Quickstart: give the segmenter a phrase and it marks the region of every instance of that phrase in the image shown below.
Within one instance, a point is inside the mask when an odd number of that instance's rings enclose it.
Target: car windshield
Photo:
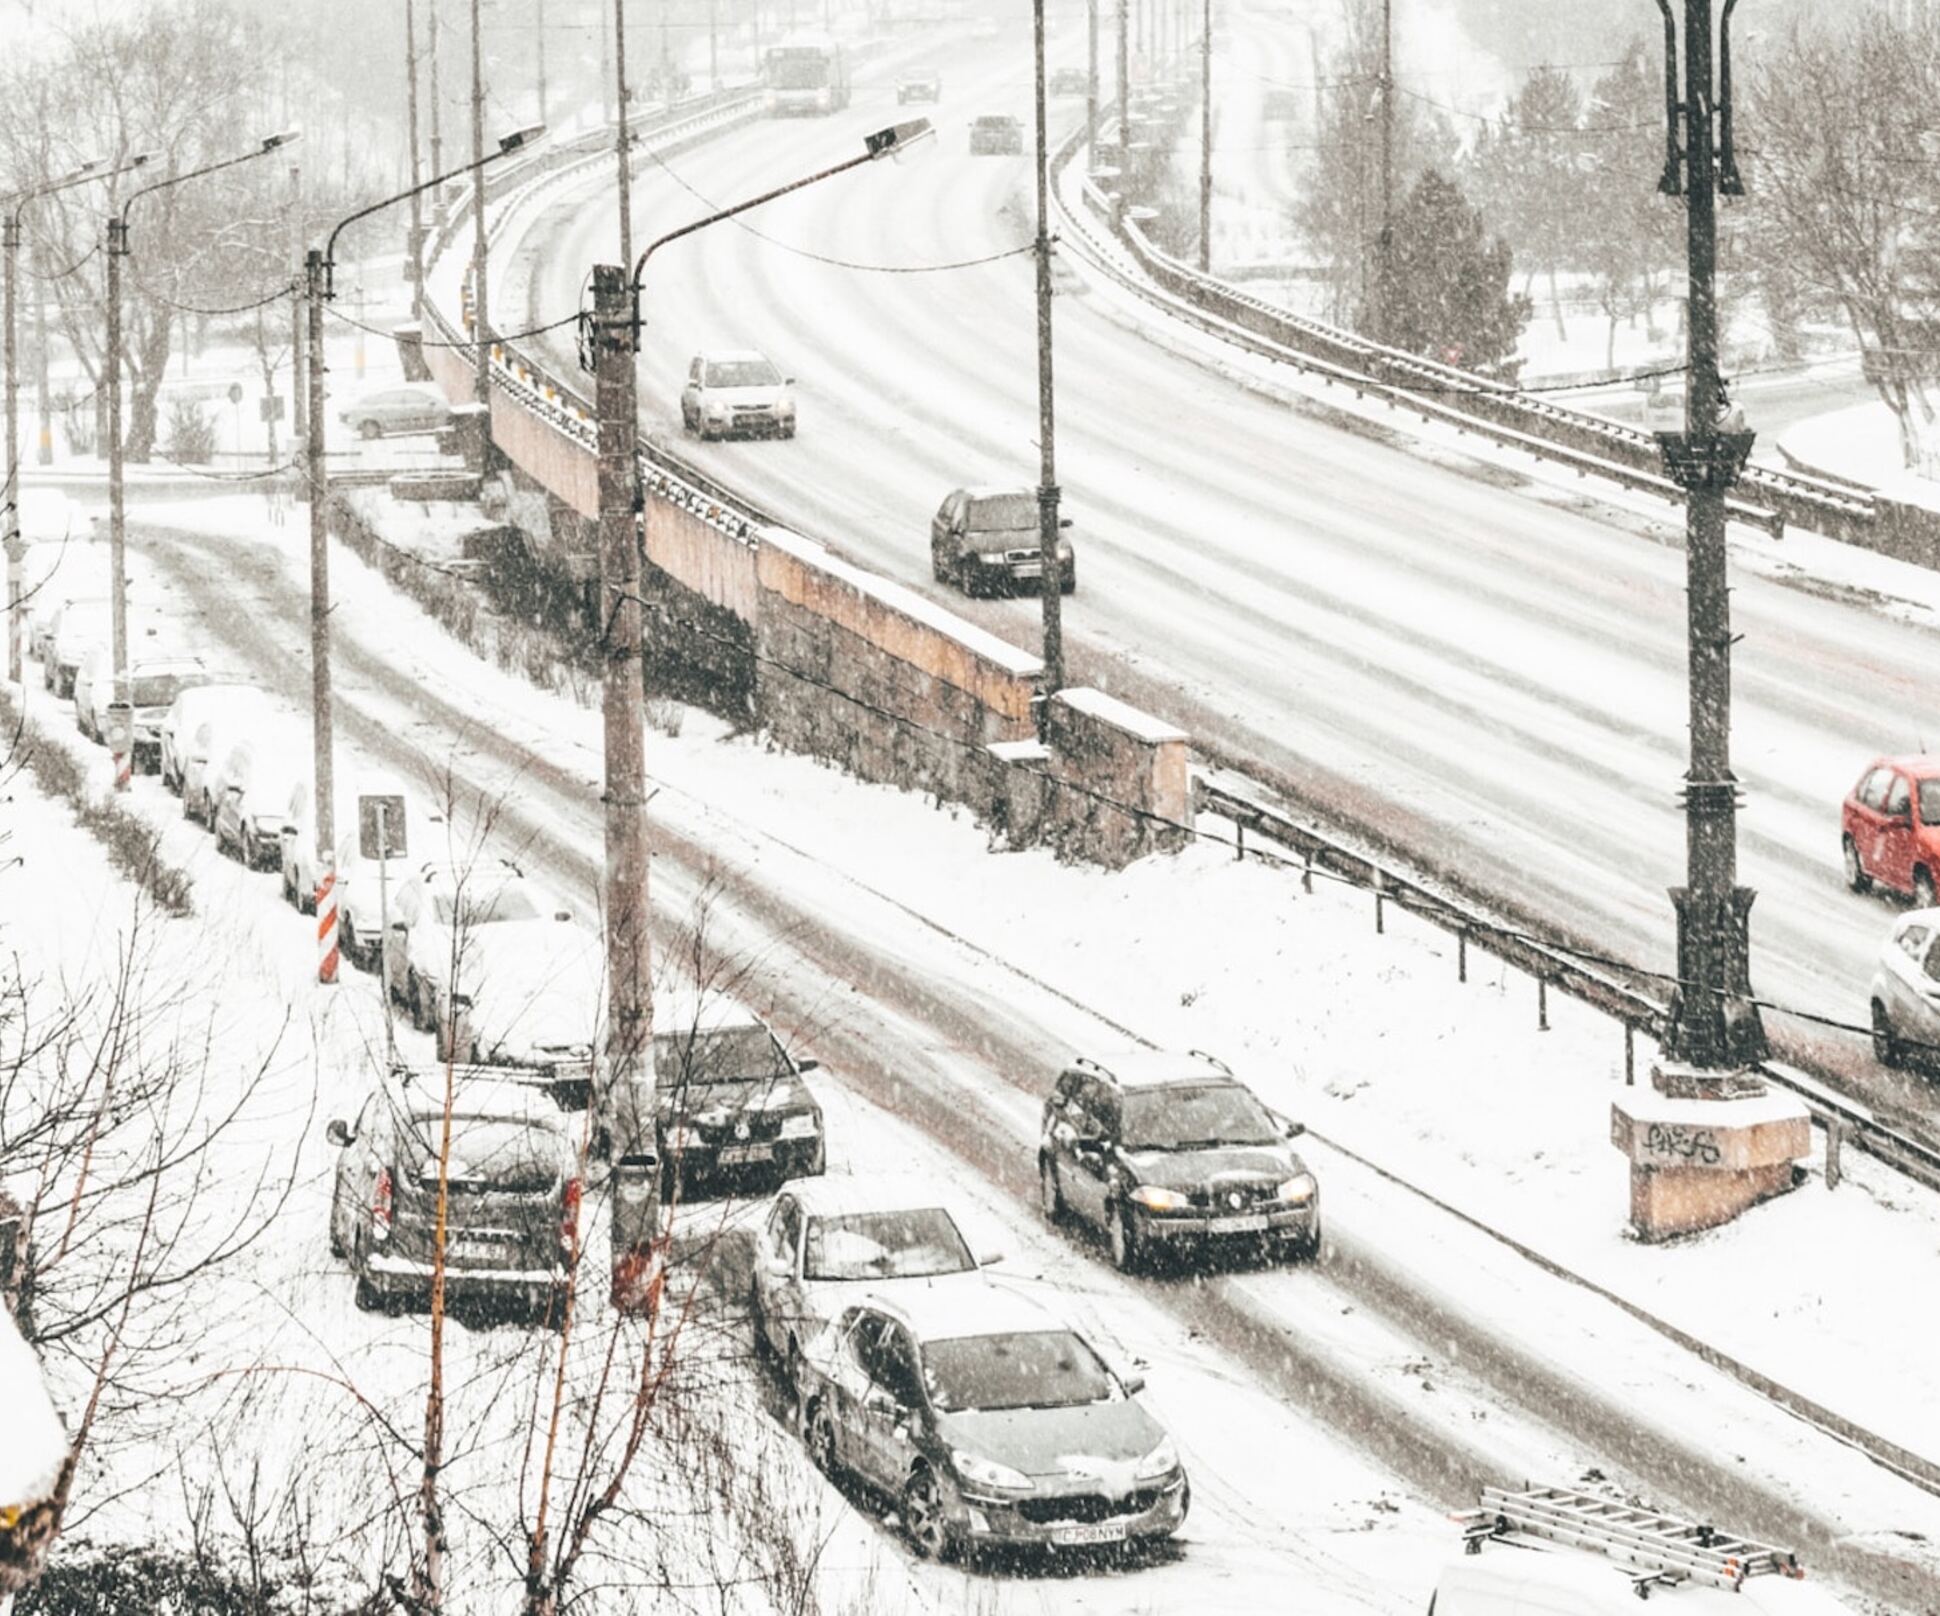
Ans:
[[[1067,1407],[1108,1401],[1116,1394],[1115,1383],[1091,1349],[1076,1335],[1062,1329],[948,1339],[931,1343],[924,1349],[924,1380],[932,1402],[939,1411],[1000,1410]]]
[[[1000,115],[987,115],[977,118],[976,123],[978,128],[993,131],[1007,130],[1015,125],[1016,120],[1008,116]]]
[[[970,527],[981,530],[1035,530],[1039,522],[1038,502],[1034,494],[1018,493],[975,498],[972,503],[970,513]]]
[[[549,1193],[559,1180],[559,1159],[554,1138],[547,1130],[515,1118],[455,1115],[448,1173],[452,1184],[513,1193]],[[438,1144],[441,1133],[441,1115],[415,1117],[419,1142],[426,1155],[420,1166],[421,1181],[435,1184],[438,1174]]]
[[[457,893],[436,895],[433,907],[437,921],[447,925],[459,923],[474,926],[500,922],[539,919],[539,912],[528,893],[516,885],[506,884],[493,889],[480,890],[470,889]]]
[[[813,1280],[874,1280],[960,1273],[976,1265],[949,1213],[940,1208],[816,1217],[808,1222],[804,1258],[804,1275]]]
[[[707,386],[720,388],[768,387],[778,385],[781,379],[779,373],[771,363],[765,360],[714,361],[707,366]]]
[[[132,704],[139,708],[165,707],[171,704],[183,688],[194,683],[199,676],[192,671],[139,675],[133,679]]]
[[[1264,1108],[1247,1090],[1235,1084],[1213,1084],[1197,1087],[1172,1087],[1127,1093],[1123,1103],[1123,1148],[1131,1151],[1206,1148],[1222,1145],[1263,1145],[1275,1143],[1280,1136]]]
[[[829,81],[829,63],[827,55],[819,50],[776,50],[769,53],[767,64],[768,81],[778,88],[810,89],[824,87]]]
[[[1918,794],[1919,816],[1922,823],[1928,825],[1940,825],[1940,777],[1919,781]]]
[[[762,1025],[753,1023],[741,1026],[668,1033],[655,1038],[655,1065],[657,1086],[668,1089],[736,1082],[762,1082],[790,1076],[792,1070],[772,1034]]]

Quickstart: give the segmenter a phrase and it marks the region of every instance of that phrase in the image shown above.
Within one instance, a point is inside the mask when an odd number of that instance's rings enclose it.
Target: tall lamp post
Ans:
[[[326,463],[325,459],[326,373],[323,333],[324,305],[334,297],[334,253],[338,236],[352,224],[518,150],[544,133],[540,125],[502,136],[494,153],[426,180],[340,219],[332,229],[321,252],[312,248],[306,253],[304,293],[308,327],[308,410],[306,452],[309,489],[311,572],[311,630],[313,721],[313,775],[317,861],[316,910],[318,936],[318,981],[335,982],[339,960],[334,890],[335,830],[333,719],[331,695]]]
[[[1059,549],[1059,489],[1056,478],[1052,311],[1051,245],[1048,220],[1049,168],[1046,72],[1045,0],[1033,0],[1036,197],[1035,277],[1040,469],[1038,496],[1041,569],[1040,586],[1042,630],[1043,698],[1039,726],[1048,723],[1051,699],[1062,686],[1064,673],[1061,614],[1063,569]]]
[[[1200,47],[1201,85],[1201,153],[1199,215],[1199,268],[1202,273],[1210,274],[1210,244],[1212,185],[1212,149],[1213,127],[1212,94],[1212,0],[1204,0]]]
[[[602,621],[605,625],[603,708],[605,747],[605,865],[603,897],[609,1002],[601,1112],[614,1174],[613,1305],[629,1311],[649,1310],[655,1283],[651,1039],[649,860],[645,806],[643,616],[639,569],[645,550],[645,501],[638,474],[636,366],[640,343],[640,293],[647,262],[663,246],[781,197],[883,157],[898,155],[932,132],[928,119],[917,119],[870,134],[861,154],[686,224],[651,241],[631,266],[595,265],[589,354],[582,345],[582,364],[595,374]]]
[[[3,200],[7,210],[4,222],[5,281],[4,298],[5,429],[7,434],[6,486],[0,501],[0,526],[7,562],[8,624],[8,678],[18,685],[23,679],[25,610],[22,568],[24,549],[19,520],[20,478],[18,390],[17,262],[22,240],[22,221],[26,208],[35,199],[56,194],[69,188],[132,170],[148,160],[144,153],[118,167],[104,171],[98,161],[89,161],[59,179],[10,194]]]
[[[129,218],[135,203],[158,192],[253,161],[301,138],[293,129],[265,137],[253,150],[158,181],[133,193],[107,220],[107,334],[104,364],[108,409],[112,644],[112,663],[117,681],[126,678],[128,664],[126,607],[124,458],[122,438],[122,328],[121,265],[129,250]],[[130,773],[130,738],[117,729],[113,741],[116,790],[127,789]]]

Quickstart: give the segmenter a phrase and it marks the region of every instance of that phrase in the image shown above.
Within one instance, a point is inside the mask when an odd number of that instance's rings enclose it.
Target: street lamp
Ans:
[[[20,493],[17,345],[17,260],[22,238],[22,219],[28,204],[38,198],[52,195],[87,182],[130,171],[149,160],[147,154],[141,154],[105,172],[99,160],[90,160],[58,179],[8,195],[4,200],[7,210],[4,225],[5,280],[4,301],[5,428],[7,435],[6,486],[0,502],[0,532],[3,536],[8,570],[8,676],[15,684],[22,683],[25,612],[21,568],[24,552],[18,517]]]
[[[639,570],[645,547],[645,502],[639,480],[636,358],[640,343],[640,293],[645,267],[658,248],[776,199],[880,158],[898,156],[933,133],[928,119],[918,119],[871,133],[858,155],[667,232],[649,244],[629,267],[596,264],[592,273],[594,305],[582,344],[582,363],[595,374],[601,607],[605,662],[603,682],[605,859],[603,896],[609,1002],[600,1126],[608,1138],[615,1189],[612,1286],[614,1306],[630,1312],[650,1308],[654,1285],[654,1137],[651,1106],[639,1104],[641,1089],[652,1092],[648,860],[644,739],[643,614]]]
[[[1051,699],[1062,686],[1064,667],[1061,614],[1063,569],[1059,552],[1059,489],[1056,477],[1053,360],[1051,245],[1048,217],[1049,171],[1046,70],[1045,0],[1034,0],[1033,13],[1035,87],[1036,236],[1034,240],[1040,469],[1038,486],[1043,685],[1039,722],[1041,734],[1049,720]]]
[[[325,366],[322,306],[334,297],[334,253],[338,236],[352,224],[528,146],[545,132],[538,124],[501,137],[496,152],[433,177],[345,216],[331,229],[323,250],[310,249],[306,254],[304,295],[308,325],[308,402],[306,448],[309,489],[311,560],[311,644],[313,663],[313,763],[318,870],[315,907],[318,922],[319,982],[336,981],[338,950],[334,893],[335,825],[329,630],[329,603],[325,445]]]
[[[160,191],[255,160],[300,139],[299,131],[289,130],[264,137],[253,150],[157,182],[133,193],[107,220],[107,339],[104,363],[108,410],[110,519],[111,527],[112,660],[116,681],[124,679],[128,669],[125,562],[125,505],[122,433],[122,354],[121,261],[129,253],[128,234],[129,216],[135,203]],[[127,789],[131,762],[129,737],[117,731],[113,738],[116,790]]]

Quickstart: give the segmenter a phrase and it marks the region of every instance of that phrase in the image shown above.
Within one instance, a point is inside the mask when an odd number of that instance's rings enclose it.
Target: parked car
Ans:
[[[965,1550],[998,1545],[1091,1546],[1166,1538],[1180,1529],[1190,1506],[1190,1486],[1174,1440],[1137,1399],[1143,1381],[1117,1375],[1077,1331],[1040,1304],[995,1283],[913,1290],[852,1304],[811,1346],[804,1361],[803,1437],[816,1463],[832,1476],[850,1476],[893,1501],[905,1536],[920,1556],[943,1559]]]
[[[917,69],[903,75],[897,80],[897,100],[899,105],[914,101],[933,103],[940,101],[941,93],[941,75],[932,69]]]
[[[1086,69],[1077,67],[1065,67],[1054,70],[1050,75],[1048,85],[1049,93],[1056,96],[1085,95],[1089,92],[1090,80]]]
[[[340,948],[355,963],[376,967],[375,951],[381,928],[379,922],[380,895],[376,889],[377,860],[371,861],[367,874],[370,884],[365,937],[353,939],[352,878],[360,865],[359,800],[365,796],[380,796],[402,802],[401,824],[388,819],[384,829],[390,845],[401,850],[382,862],[393,889],[428,859],[449,852],[442,813],[422,809],[411,789],[393,777],[374,774],[340,782],[335,808],[337,843],[334,889],[338,907]],[[314,913],[316,884],[320,866],[314,789],[308,781],[293,791],[285,816],[281,862],[282,896],[302,913]],[[367,963],[359,954],[367,943],[372,953]]]
[[[76,722],[81,731],[99,744],[107,742],[108,707],[117,696],[131,700],[131,737],[134,768],[151,773],[160,768],[161,728],[171,705],[182,689],[208,681],[209,675],[201,659],[192,656],[147,654],[132,660],[127,677],[112,677],[112,653],[107,647],[96,647],[84,661],[75,688]]]
[[[213,823],[213,803],[209,796],[210,773],[219,767],[237,739],[263,732],[277,720],[267,693],[254,686],[234,682],[182,693],[163,725],[163,774],[182,798],[183,817]]]
[[[109,599],[89,597],[64,602],[55,615],[50,627],[46,654],[42,660],[43,683],[59,698],[68,699],[73,696],[76,677],[87,652],[94,647],[110,645],[112,640],[112,607]]]
[[[750,1313],[755,1345],[781,1365],[790,1390],[800,1394],[802,1344],[813,1340],[859,1293],[893,1295],[901,1284],[982,1283],[982,1267],[1000,1260],[997,1252],[974,1255],[959,1223],[932,1181],[883,1175],[808,1178],[790,1185],[780,1193],[756,1240],[750,1289]]]
[[[441,1054],[495,1065],[539,1071],[562,1103],[584,1104],[605,1003],[605,960],[602,934],[557,911],[532,922],[481,925],[469,932],[459,953],[455,990],[449,996],[427,987],[425,995]],[[447,1005],[455,1020],[448,1029],[437,1012]]]
[[[387,435],[427,433],[443,430],[451,424],[452,410],[442,391],[433,384],[425,383],[392,387],[366,394],[339,410],[338,419],[365,439],[376,439]]]
[[[723,995],[672,994],[656,997],[654,1020],[655,1117],[664,1196],[678,1186],[749,1172],[787,1179],[823,1173],[826,1157],[822,1110],[801,1076],[819,1063],[791,1057],[761,1017]]]
[[[969,151],[971,155],[1017,155],[1024,151],[1021,121],[1017,117],[1009,115],[984,114],[974,118],[969,134]]]
[[[682,428],[704,441],[729,435],[794,437],[796,429],[796,406],[792,391],[794,378],[784,376],[763,354],[750,350],[706,352],[693,357],[681,396]]]
[[[1044,1107],[1039,1158],[1042,1209],[1050,1222],[1070,1218],[1104,1232],[1116,1267],[1131,1271],[1152,1251],[1203,1248],[1214,1242],[1243,1240],[1265,1250],[1314,1257],[1322,1242],[1319,1183],[1288,1142],[1305,1129],[1273,1114],[1220,1062],[1197,1051],[1185,1056],[1133,1049],[1101,1060],[1081,1056],[1061,1072]]]
[[[1026,488],[969,487],[951,491],[932,519],[931,544],[934,577],[972,595],[986,592],[996,584],[1042,583],[1043,565],[1037,491]],[[1071,595],[1076,589],[1075,556],[1069,541],[1059,540],[1060,592]],[[1062,517],[1059,527],[1068,529],[1071,520]]]
[[[354,820],[341,820],[348,828],[339,849],[337,872],[340,944],[346,957],[362,969],[377,970],[381,962],[383,941],[381,874],[392,895],[430,857],[448,856],[451,848],[445,814],[400,786],[375,780],[359,788],[405,797],[405,834],[403,850],[383,860],[362,858]],[[314,870],[305,874],[314,893]]]
[[[234,743],[218,768],[210,797],[213,810],[211,825],[219,852],[230,852],[249,868],[276,868],[279,862],[288,806],[294,793],[309,788],[311,759],[292,732],[279,727]]]
[[[1870,986],[1870,1018],[1874,1055],[1883,1066],[1898,1066],[1912,1062],[1931,1064],[1940,1056],[1940,908],[1922,908],[1901,916],[1893,923],[1882,946]]]
[[[1842,857],[1846,879],[1853,891],[1863,892],[1874,884],[1911,896],[1919,909],[1936,905],[1936,871],[1940,871],[1940,757],[1909,756],[1874,760],[1848,794],[1842,808]]]
[[[545,952],[576,937],[557,929],[573,919],[570,909],[527,879],[512,861],[480,859],[467,864],[423,859],[396,892],[385,946],[390,993],[405,1007],[415,1025],[434,1034],[440,1059],[449,1053],[454,992],[465,999],[470,982],[467,961],[490,947],[483,934],[495,928],[510,927],[511,947],[533,947]],[[584,991],[597,995],[597,974]]]
[[[467,1074],[455,1086],[446,1204],[445,1291],[455,1301],[517,1302],[555,1315],[577,1256],[581,1186],[566,1119],[544,1095],[523,1085],[495,1082]],[[418,1076],[404,1068],[382,1077],[351,1124],[333,1119],[325,1135],[339,1150],[329,1217],[331,1254],[348,1260],[356,1280],[356,1304],[367,1309],[428,1297],[434,1266],[439,1149],[445,1100],[443,1071]]]

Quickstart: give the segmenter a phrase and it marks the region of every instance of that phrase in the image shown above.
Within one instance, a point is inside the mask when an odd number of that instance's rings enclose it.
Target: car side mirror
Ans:
[[[562,909],[554,912],[554,919],[558,922],[569,922],[572,918],[571,911]]]
[[[1293,1139],[1302,1136],[1307,1131],[1304,1122],[1296,1121],[1285,1121],[1283,1130],[1286,1138]]]
[[[402,935],[408,932],[409,926],[407,922],[402,920],[396,920],[391,923],[391,932]]]
[[[783,385],[788,386],[795,386],[796,378],[792,376],[786,376],[783,381]]]
[[[1058,523],[1059,529],[1068,529],[1074,526],[1074,519],[1067,517],[1060,517]]]
[[[903,1413],[903,1407],[888,1391],[878,1386],[873,1386],[864,1394],[863,1403],[864,1411],[885,1416],[893,1416]]]
[[[1127,1396],[1136,1396],[1145,1389],[1146,1383],[1145,1376],[1138,1374],[1131,1374],[1123,1378],[1121,1383]]]
[[[794,1065],[797,1075],[821,1069],[821,1063],[818,1059],[811,1057],[795,1060]]]
[[[330,1144],[339,1147],[349,1146],[354,1137],[350,1132],[347,1124],[342,1119],[333,1119],[327,1124],[325,1137]]]
[[[978,1253],[977,1260],[979,1265],[987,1267],[1002,1263],[1005,1259],[1005,1253],[1000,1249],[991,1249]]]
[[[239,785],[229,785],[225,791],[225,798],[232,800],[240,800],[242,793],[242,787]]]

